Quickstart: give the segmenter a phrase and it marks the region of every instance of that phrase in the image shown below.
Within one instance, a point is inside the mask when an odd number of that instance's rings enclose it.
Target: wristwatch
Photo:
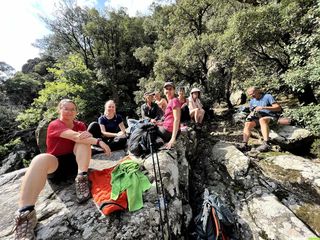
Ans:
[[[100,146],[99,143],[103,140],[101,138],[97,138],[97,142],[96,145],[99,146]]]

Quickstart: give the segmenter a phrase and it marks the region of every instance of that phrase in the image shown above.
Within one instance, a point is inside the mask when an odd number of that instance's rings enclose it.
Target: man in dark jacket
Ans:
[[[163,115],[163,113],[159,106],[154,101],[153,103],[154,96],[153,92],[148,92],[144,94],[145,100],[146,101],[141,107],[141,111],[142,119],[147,119],[154,123],[155,122],[159,120],[160,120]]]

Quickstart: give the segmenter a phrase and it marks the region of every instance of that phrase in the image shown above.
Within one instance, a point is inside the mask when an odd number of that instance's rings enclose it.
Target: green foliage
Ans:
[[[19,72],[15,74],[13,78],[9,79],[4,83],[3,87],[6,92],[8,97],[10,101],[17,105],[24,105],[26,106],[32,103],[33,98],[37,97],[38,92],[42,87],[42,83],[40,78],[38,74],[32,73],[25,74],[21,72]],[[22,93],[24,97],[21,97]]]
[[[16,120],[20,123],[19,127],[23,129],[30,128],[28,127],[36,126],[39,121],[44,118],[50,120],[57,117],[57,105],[61,99],[66,98],[73,99],[77,104],[80,110],[84,104],[79,95],[84,91],[83,87],[75,84],[59,81],[54,82],[47,82],[44,89],[39,92],[39,97],[34,100],[32,107],[26,110],[22,113],[18,115]]]
[[[79,54],[71,54],[65,59],[61,59],[55,64],[53,68],[48,68],[48,71],[53,74],[55,79],[59,79],[59,81],[65,82],[69,82],[73,84],[77,84],[86,85],[91,83],[93,76],[93,72],[89,69],[88,69],[83,60]]]
[[[320,104],[317,105],[311,104],[307,106],[302,106],[296,109],[289,109],[287,112],[288,116],[297,121],[299,124],[304,126],[312,131],[316,136],[320,136]]]
[[[21,139],[19,138],[15,138],[17,139],[13,139],[9,142],[3,145],[0,145],[0,159],[2,159],[10,153],[14,148],[16,146],[20,144],[21,144]]]
[[[16,128],[17,124],[15,123],[15,119],[21,110],[20,108],[13,106],[4,105],[0,105],[0,113],[1,111],[0,118],[0,135],[4,134],[7,132],[11,131]]]
[[[154,52],[151,47],[143,46],[145,47],[138,48],[135,50],[134,55],[137,59],[141,61],[143,64],[147,66],[153,63],[155,59]]]
[[[311,151],[310,152],[319,158],[320,158],[320,139],[316,139],[313,143],[311,147]]]

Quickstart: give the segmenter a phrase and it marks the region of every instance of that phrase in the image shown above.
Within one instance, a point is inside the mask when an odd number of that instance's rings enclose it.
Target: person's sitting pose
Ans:
[[[22,180],[20,195],[19,208],[16,216],[15,239],[35,239],[34,230],[37,223],[36,213],[34,207],[38,197],[46,182],[47,178],[57,183],[75,177],[76,196],[79,203],[86,201],[91,197],[89,186],[87,173],[90,159],[91,159],[91,151],[90,147],[93,143],[99,145],[105,152],[108,156],[110,153],[110,148],[104,143],[98,139],[92,137],[92,135],[87,131],[84,123],[75,120],[77,113],[77,108],[75,103],[71,100],[67,99],[62,99],[58,106],[59,118],[51,122],[47,129],[47,135],[46,139],[47,151],[34,157]]]
[[[203,108],[203,106],[200,100],[200,89],[196,88],[193,88],[190,93],[189,101],[188,105],[191,119],[193,119],[197,125],[201,125],[205,114],[205,112]]]
[[[116,108],[115,104],[113,100],[110,100],[105,103],[105,108],[104,113],[105,114],[98,118],[98,122],[93,122],[89,125],[88,130],[94,137],[100,138],[110,147],[111,151],[113,151],[125,148],[127,140],[124,123],[122,117],[118,114],[116,114]]]
[[[155,103],[158,104],[158,105],[161,109],[163,112],[164,113],[167,106],[167,102],[165,98],[161,98],[160,92],[158,91],[157,90],[154,94]]]
[[[270,94],[266,94],[262,93],[260,89],[254,86],[247,89],[247,93],[251,98],[249,105],[251,112],[247,118],[244,126],[243,135],[243,142],[240,146],[242,150],[248,150],[248,141],[251,134],[251,130],[256,126],[260,126],[263,139],[263,144],[259,146],[256,150],[262,152],[270,150],[269,135],[269,124],[273,123],[277,123],[279,114],[282,110],[281,106],[280,106]]]
[[[163,122],[157,122],[158,128],[158,135],[167,143],[165,147],[168,149],[172,148],[174,146],[180,127],[181,109],[181,105],[179,100],[175,96],[175,87],[173,83],[171,82],[166,82],[164,85],[164,94],[166,95],[168,102],[163,119],[164,119]]]
[[[145,102],[141,107],[141,113],[142,119],[145,119],[151,121],[149,122],[155,123],[156,121],[160,120],[163,115],[163,113],[161,109],[158,105],[157,103],[153,102],[154,97],[154,93],[152,92],[148,92],[144,94]]]
[[[190,114],[188,106],[188,100],[185,96],[185,89],[182,87],[180,87],[178,91],[178,98],[180,102],[181,106],[181,124],[186,123],[188,121],[190,121]]]
[[[138,120],[137,119],[127,118],[127,123],[129,128],[129,132],[132,133],[136,125],[140,122],[150,122],[154,123],[162,118],[163,114],[163,112],[159,106],[154,101],[153,103],[154,97],[154,93],[152,92],[147,92],[144,94],[145,102],[141,107],[141,113],[142,119]]]

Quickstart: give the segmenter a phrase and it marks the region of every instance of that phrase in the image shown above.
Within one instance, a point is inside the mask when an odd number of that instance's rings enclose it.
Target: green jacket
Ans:
[[[118,165],[113,171],[111,175],[111,184],[112,186],[111,199],[116,200],[122,191],[127,190],[127,194],[128,200],[129,211],[135,211],[143,207],[143,202],[142,193],[150,188],[151,184],[149,180],[139,169],[139,164],[132,160],[125,160]]]

